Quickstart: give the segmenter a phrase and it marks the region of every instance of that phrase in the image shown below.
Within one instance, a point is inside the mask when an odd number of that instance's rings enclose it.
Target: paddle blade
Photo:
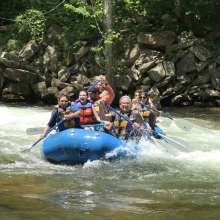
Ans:
[[[38,135],[42,133],[44,129],[44,127],[34,127],[32,128],[27,128],[26,130],[26,134],[29,135]]]
[[[41,137],[31,145],[32,146],[28,148],[21,151],[22,153],[27,152],[28,152],[42,140],[45,138]]]

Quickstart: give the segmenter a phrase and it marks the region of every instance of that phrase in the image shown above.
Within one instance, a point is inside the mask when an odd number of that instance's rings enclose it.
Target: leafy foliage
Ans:
[[[31,38],[37,40],[41,40],[43,39],[43,35],[45,30],[46,24],[45,25],[46,20],[42,12],[37,10],[31,9],[26,11],[25,12],[25,13],[16,17],[16,21],[19,31],[19,32],[23,32],[30,33]]]

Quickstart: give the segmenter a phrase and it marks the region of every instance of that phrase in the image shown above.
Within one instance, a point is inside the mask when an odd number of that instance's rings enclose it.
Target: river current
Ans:
[[[147,140],[141,140],[138,146],[138,151],[134,151],[132,143],[128,143],[126,148],[133,157],[110,162],[106,161],[98,161],[88,162],[82,166],[67,166],[55,165],[45,161],[41,153],[41,144],[37,145],[29,152],[21,152],[38,139],[40,135],[28,135],[25,131],[29,128],[44,126],[50,117],[50,109],[37,106],[8,105],[0,103],[0,110],[0,208],[0,219],[6,220],[23,219],[41,220],[46,219],[88,219],[99,220],[103,219],[120,220],[191,220],[220,219],[220,109],[188,108],[169,109],[175,120],[164,118],[159,119],[159,126],[164,130],[168,137],[175,141],[156,141],[152,143]]]

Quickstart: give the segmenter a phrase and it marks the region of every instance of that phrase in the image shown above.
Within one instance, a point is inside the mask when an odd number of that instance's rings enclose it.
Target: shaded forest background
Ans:
[[[113,75],[116,71],[118,74],[126,72],[128,67],[125,67],[126,59],[124,55],[125,51],[136,43],[138,34],[142,32],[145,33],[165,31],[173,31],[177,36],[184,32],[191,33],[196,37],[206,39],[210,50],[217,51],[220,46],[219,40],[220,34],[220,17],[219,13],[220,9],[220,0],[165,0],[112,0],[112,30],[107,33],[105,24],[104,3],[106,0],[65,0],[61,1],[55,0],[9,0],[0,2],[0,51],[20,51],[29,40],[34,40],[39,43],[44,43],[56,45],[59,49],[62,56],[62,65],[71,66],[75,61],[72,57],[84,43],[89,44],[89,51],[92,55],[102,71],[105,71],[105,50],[106,45],[113,45],[113,51],[114,63]],[[61,28],[59,37],[52,39],[48,37],[48,31],[51,26],[55,26],[57,29]]]

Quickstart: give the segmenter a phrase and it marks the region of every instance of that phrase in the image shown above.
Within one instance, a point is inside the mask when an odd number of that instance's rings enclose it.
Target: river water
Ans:
[[[49,219],[88,219],[99,220],[103,219],[120,220],[171,220],[220,219],[220,113],[220,109],[209,109],[183,108],[169,110],[174,115],[174,120],[161,118],[159,123],[168,136],[178,143],[156,141],[153,145],[146,140],[142,140],[139,145],[139,152],[131,159],[124,159],[112,162],[102,161],[87,162],[84,166],[68,166],[54,165],[45,161],[41,154],[41,145],[35,146],[31,152],[22,153],[22,150],[28,148],[39,136],[26,134],[26,128],[44,126],[50,115],[50,109],[41,107],[10,105],[0,104],[1,125],[0,132],[0,219],[8,220],[21,219],[34,219],[38,220]],[[132,152],[132,144],[128,144],[127,149]]]

